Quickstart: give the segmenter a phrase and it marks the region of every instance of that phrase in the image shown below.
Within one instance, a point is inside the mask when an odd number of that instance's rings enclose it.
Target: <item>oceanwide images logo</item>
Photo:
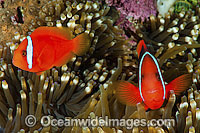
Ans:
[[[50,116],[45,116],[41,117],[41,119],[37,121],[35,116],[31,115],[28,115],[25,119],[25,124],[29,127],[34,127],[38,121],[44,127],[52,126],[55,127],[64,127],[62,126],[69,127],[73,126],[88,127],[99,127],[97,126],[106,127],[124,127],[128,129],[133,129],[133,127],[137,127],[142,126],[140,127],[150,126],[154,127],[159,126],[159,127],[164,126],[175,126],[175,120],[173,119],[152,119],[147,121],[146,119],[111,119],[107,116],[104,118],[96,116],[95,118],[91,118],[89,117],[85,119],[74,119],[66,117],[65,119],[55,119]]]

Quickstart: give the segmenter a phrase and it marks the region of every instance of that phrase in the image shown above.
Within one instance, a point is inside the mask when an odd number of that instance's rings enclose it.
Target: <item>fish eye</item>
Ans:
[[[26,56],[26,51],[24,49],[22,52],[22,56]]]
[[[160,81],[160,77],[158,73],[156,73],[156,76],[159,81]]]
[[[144,79],[144,75],[142,73],[141,78]]]

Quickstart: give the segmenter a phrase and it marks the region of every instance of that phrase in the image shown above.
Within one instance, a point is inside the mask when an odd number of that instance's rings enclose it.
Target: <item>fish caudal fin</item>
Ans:
[[[143,47],[146,52],[147,50],[147,48],[145,44],[144,40],[140,40],[137,46],[137,50],[136,48],[138,54],[138,58],[139,58]]]
[[[174,90],[174,92],[176,95],[180,95],[181,93],[182,92],[188,89],[192,82],[192,78],[190,74],[185,74],[183,75],[182,75],[178,77],[172,81],[168,84],[166,86],[166,95],[167,93],[166,97],[168,100],[170,90]]]
[[[118,100],[123,103],[130,106],[135,106],[138,102],[142,102],[142,98],[140,96],[139,89],[137,87],[126,81],[117,81],[113,83],[114,87],[115,89],[116,87],[116,95]]]
[[[86,53],[88,50],[90,46],[90,42],[89,35],[87,33],[83,33],[79,35],[73,39],[74,47],[73,51],[76,55],[80,56]]]

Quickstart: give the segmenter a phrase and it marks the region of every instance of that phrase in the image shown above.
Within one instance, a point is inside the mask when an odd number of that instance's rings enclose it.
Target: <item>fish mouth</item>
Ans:
[[[159,90],[155,89],[151,89],[153,90],[150,90],[147,92],[152,94],[157,92]]]
[[[14,55],[12,59],[12,63],[14,66],[20,68],[21,70],[23,66],[21,62],[17,60],[19,59]]]
[[[160,102],[160,100],[153,100],[153,102],[157,102],[156,103]]]
[[[14,57],[13,56],[12,63],[15,67],[16,65],[16,61]]]
[[[13,58],[12,63],[15,67],[17,67],[21,69],[20,64],[18,64],[16,60],[14,60]]]
[[[159,102],[161,100],[157,100],[153,99],[152,102]]]

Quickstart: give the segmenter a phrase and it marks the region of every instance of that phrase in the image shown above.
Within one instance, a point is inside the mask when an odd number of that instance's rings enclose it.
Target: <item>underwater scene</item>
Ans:
[[[33,133],[55,133],[133,133],[200,133],[200,28],[200,0],[0,0],[0,122],[0,132],[11,133],[24,133],[28,132]]]

